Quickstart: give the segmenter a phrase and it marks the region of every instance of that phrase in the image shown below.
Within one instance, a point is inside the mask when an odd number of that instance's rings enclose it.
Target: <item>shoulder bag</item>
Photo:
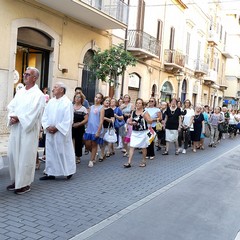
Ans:
[[[110,122],[107,130],[105,134],[104,135],[103,140],[109,143],[116,143],[117,141],[117,136],[114,128],[112,127],[110,127]]]

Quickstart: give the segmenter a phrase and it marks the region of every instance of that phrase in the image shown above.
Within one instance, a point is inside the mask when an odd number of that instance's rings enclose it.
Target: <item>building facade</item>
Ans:
[[[127,81],[124,88],[125,92],[129,91],[134,97],[141,97],[146,100],[151,96],[155,97],[160,101],[168,101],[172,98],[175,97],[182,101],[190,99],[195,107],[197,104],[215,106],[222,106],[224,102],[224,92],[227,88],[225,73],[227,60],[232,58],[232,55],[228,48],[227,44],[232,44],[228,41],[227,23],[224,19],[224,13],[219,2],[209,4],[208,1],[195,1],[167,0],[159,2],[155,2],[148,0],[131,0],[129,15],[129,19],[127,41],[128,39],[127,48],[138,60],[137,66],[133,68],[128,68],[128,76],[124,79]]]
[[[4,57],[0,58],[0,89],[2,97],[0,103],[0,134],[6,133],[6,106],[13,97],[19,83],[23,82],[22,75],[27,66],[37,67],[40,71],[39,88],[48,87],[50,93],[55,82],[62,81],[68,86],[67,95],[72,99],[75,86],[81,86],[91,104],[97,91],[105,95],[109,94],[109,85],[96,79],[90,69],[91,62],[95,53],[98,49],[104,50],[123,42],[127,50],[131,52],[137,59],[137,65],[126,69],[125,74],[119,78],[119,87],[114,91],[117,98],[127,93],[131,95],[133,102],[138,96],[146,100],[154,96],[159,102],[164,101],[168,102],[174,97],[182,101],[190,99],[194,106],[198,104],[214,106],[231,105],[239,107],[240,92],[239,67],[240,50],[234,48],[238,45],[239,37],[239,15],[232,12],[227,13],[222,10],[220,1],[209,4],[206,0],[201,1],[187,0],[164,0],[160,1],[144,0],[86,0],[78,1],[66,0],[62,1],[54,0],[0,0],[1,6],[0,10],[1,28],[0,46]],[[230,53],[235,51],[235,55]]]
[[[228,25],[228,33],[227,45],[230,50],[233,54],[232,53],[232,58],[227,60],[226,67],[226,76],[225,76],[227,88],[225,92],[224,101],[224,105],[228,106],[228,108],[239,109],[240,109],[240,43],[240,16],[239,12],[235,11],[225,11],[225,21]]]
[[[91,0],[75,1],[67,0],[63,1],[51,0],[23,0],[0,0],[1,9],[0,7],[1,30],[0,45],[2,49],[2,58],[0,58],[0,89],[1,93],[0,112],[0,134],[6,133],[6,106],[13,97],[18,84],[23,82],[22,76],[27,66],[37,67],[40,71],[40,77],[37,83],[40,88],[48,87],[50,93],[55,82],[60,81],[64,82],[68,86],[67,95],[72,99],[75,86],[81,86],[89,101],[93,102],[95,93],[99,91],[107,95],[109,85],[95,79],[89,68],[94,54],[99,48],[104,50],[112,46],[113,42],[112,35],[112,29],[127,29],[128,5],[122,0]]]

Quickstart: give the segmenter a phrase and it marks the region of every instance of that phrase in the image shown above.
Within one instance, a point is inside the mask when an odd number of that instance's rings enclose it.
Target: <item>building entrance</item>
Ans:
[[[35,29],[29,28],[19,28],[18,31],[17,45],[16,64],[15,68],[19,74],[19,80],[15,79],[14,86],[15,89],[18,83],[23,83],[23,74],[27,67],[36,67],[40,72],[40,76],[38,80],[37,84],[39,88],[48,87],[49,61],[50,54],[53,49],[51,46],[51,38],[42,32]]]

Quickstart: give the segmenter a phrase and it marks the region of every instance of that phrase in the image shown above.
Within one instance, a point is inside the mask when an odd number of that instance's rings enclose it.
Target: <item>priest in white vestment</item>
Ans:
[[[53,92],[54,98],[50,99],[44,111],[42,119],[42,125],[46,132],[46,143],[45,147],[46,151],[46,176],[40,178],[40,180],[53,180],[57,176],[66,176],[69,180],[76,171],[75,154],[72,139],[72,128],[74,111],[73,110],[73,104],[65,94],[66,90],[66,87],[63,83],[59,82],[54,85]]]
[[[30,185],[34,180],[36,160],[38,145],[39,135],[41,124],[41,119],[45,104],[45,99],[43,93],[35,83],[39,77],[39,72],[36,68],[28,67],[23,76],[25,87],[17,91],[14,98],[11,101],[7,107],[8,109],[8,125],[10,128],[10,132],[8,150],[9,168],[11,180],[14,182],[6,188],[10,191],[15,191],[16,194],[22,194],[30,191]]]

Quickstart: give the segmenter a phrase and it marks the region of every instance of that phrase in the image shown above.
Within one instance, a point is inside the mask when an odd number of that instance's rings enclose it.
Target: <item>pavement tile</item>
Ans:
[[[51,227],[49,227],[45,226],[40,223],[39,222],[39,226],[35,227],[41,231],[37,234],[43,235],[41,234],[44,232],[46,234],[53,233],[57,231]],[[43,236],[45,236],[44,234]]]
[[[5,235],[1,235],[1,240],[14,240],[9,237]],[[1,232],[0,231],[0,233],[1,233]]]
[[[6,230],[14,232],[19,234],[24,232],[25,230],[22,229],[14,226],[9,226],[5,228]]]
[[[18,222],[9,220],[4,223],[8,225],[8,226],[12,226],[16,228],[20,228],[20,227],[24,226],[24,223],[21,223],[19,220]],[[1,227],[1,223],[0,225]]]
[[[33,239],[31,240],[35,239],[36,239],[36,240],[41,238],[41,235],[30,232],[28,232],[26,231],[22,233],[23,237],[24,240],[26,237]]]
[[[22,240],[23,238],[23,236],[18,233],[17,233],[10,231],[11,232],[7,232],[5,235],[5,236],[10,238],[11,239]]]
[[[6,233],[9,231],[7,230],[4,228],[5,229],[1,228],[0,229],[0,235],[1,237]]]
[[[26,226],[28,226],[33,227],[33,228],[38,226],[39,225],[38,222],[35,221],[35,222],[30,221],[26,220],[21,220],[21,222],[18,222]]]
[[[28,226],[26,225],[20,228],[25,231],[27,231],[33,233],[38,233],[40,230],[34,227]]]

